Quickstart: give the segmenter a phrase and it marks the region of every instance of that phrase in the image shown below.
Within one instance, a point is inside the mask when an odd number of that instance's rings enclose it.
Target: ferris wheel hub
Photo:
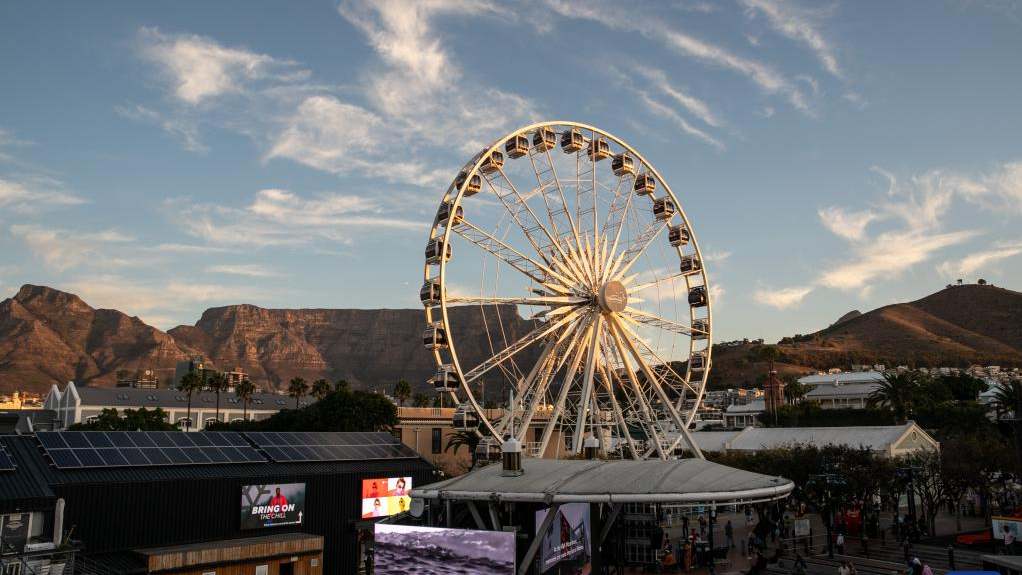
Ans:
[[[598,300],[599,306],[606,312],[620,312],[624,310],[628,302],[628,294],[626,289],[622,283],[617,281],[610,281],[601,286],[599,291]]]

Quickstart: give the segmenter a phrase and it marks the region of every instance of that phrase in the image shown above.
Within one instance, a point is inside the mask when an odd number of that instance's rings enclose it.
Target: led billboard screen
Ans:
[[[291,484],[242,485],[241,502],[241,516],[240,523],[241,529],[256,529],[289,525],[301,525],[304,517],[305,495],[305,484],[301,483]]]
[[[489,575],[511,575],[515,573],[515,534],[510,532],[436,528],[377,523],[375,527],[374,558],[374,574],[379,575],[447,575],[458,574]]]
[[[412,477],[395,477],[391,478],[363,479],[362,490],[362,518],[384,517],[408,511],[410,503],[409,493],[412,487]]]
[[[590,505],[586,503],[571,503],[562,505],[556,510],[556,515],[544,533],[538,533],[550,509],[537,510],[535,517],[537,537],[543,537],[539,553],[540,571],[543,575],[565,573],[586,575],[591,572],[592,553],[590,533]]]

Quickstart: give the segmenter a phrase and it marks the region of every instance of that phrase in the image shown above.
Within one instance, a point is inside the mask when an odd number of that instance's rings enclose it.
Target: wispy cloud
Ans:
[[[857,241],[862,239],[866,228],[870,223],[876,220],[881,216],[871,211],[853,211],[834,206],[820,209],[818,214],[823,225],[834,234],[851,241]]]
[[[819,60],[824,69],[835,77],[842,77],[842,71],[835,54],[835,49],[823,36],[817,28],[816,18],[814,14],[796,4],[790,0],[740,0],[741,4],[745,7],[748,14],[762,14],[773,28],[782,35],[792,40],[803,44],[811,49]]]
[[[51,178],[35,177],[29,177],[19,180],[0,178],[0,208],[21,214],[34,213],[50,207],[84,204],[85,200],[65,190],[62,183]]]
[[[759,303],[773,307],[777,309],[786,309],[800,304],[804,298],[812,292],[814,288],[810,286],[800,286],[774,290],[765,289],[757,290],[754,294],[754,299]]]
[[[980,270],[990,270],[996,264],[1002,261],[1022,254],[1022,241],[1011,241],[1007,242],[996,242],[987,249],[969,254],[958,260],[951,260],[943,262],[937,269],[947,277],[955,277],[968,276]]]
[[[717,127],[721,126],[721,122],[711,110],[707,103],[678,89],[670,83],[665,73],[661,70],[644,66],[637,66],[633,69],[647,80],[650,84],[705,123],[711,126]]]
[[[542,0],[543,4],[551,10],[564,18],[587,20],[597,22],[611,29],[636,32],[654,41],[658,41],[670,49],[686,57],[705,64],[730,70],[746,77],[766,93],[783,95],[794,107],[810,115],[814,114],[804,93],[781,73],[768,65],[736,54],[725,48],[680,31],[677,27],[652,18],[636,17],[636,10],[611,1]]]
[[[208,153],[208,148],[201,140],[198,125],[182,117],[170,118],[151,109],[140,105],[134,106],[115,106],[115,112],[125,118],[156,125],[163,129],[167,134],[180,141],[186,150],[198,153]]]
[[[35,255],[41,258],[44,265],[52,271],[61,272],[87,265],[91,267],[120,267],[132,263],[111,253],[109,248],[111,244],[128,244],[133,239],[116,230],[104,230],[96,232],[75,232],[36,225],[12,225],[9,230],[13,236],[25,242]]]
[[[280,273],[258,264],[220,264],[206,267],[206,272],[213,273],[236,275],[260,278],[278,277],[282,275]]]

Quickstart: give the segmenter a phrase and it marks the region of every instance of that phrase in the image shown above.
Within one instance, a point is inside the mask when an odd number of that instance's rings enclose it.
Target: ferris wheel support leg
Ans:
[[[603,365],[601,363],[600,370],[603,382],[609,396],[616,422],[626,442],[633,457],[638,453],[637,449],[629,431],[624,417],[616,397],[611,378],[608,375]]]
[[[582,392],[579,402],[579,413],[573,438],[572,450],[574,454],[580,453],[583,444],[582,437],[584,433],[586,422],[590,409],[590,400],[593,388],[593,378],[599,357],[599,333],[604,319],[602,313],[597,315],[593,322],[593,336],[590,343],[587,355]]]
[[[539,451],[541,455],[545,454],[546,449],[564,409],[571,383],[574,379],[584,353],[584,349],[580,346],[576,351],[570,367],[567,371],[556,401],[553,412],[551,414],[543,433],[540,444]],[[592,319],[591,315],[583,337],[583,342],[589,341],[594,335],[592,327]],[[557,452],[558,456],[560,452],[559,446]]]
[[[621,363],[626,369],[629,375],[630,386],[634,394],[634,400],[638,405],[648,425],[647,430],[649,434],[654,442],[654,447],[656,452],[661,459],[666,459],[666,455],[663,451],[660,436],[656,429],[657,419],[654,415],[653,411],[636,377],[634,376],[635,372],[624,348],[624,344],[620,340],[616,333],[612,329],[607,331],[613,341]]]

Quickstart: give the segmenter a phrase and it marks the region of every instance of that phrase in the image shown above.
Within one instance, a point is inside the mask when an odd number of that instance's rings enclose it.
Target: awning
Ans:
[[[700,459],[634,461],[630,460],[561,460],[528,458],[523,460],[524,474],[505,478],[500,464],[490,465],[452,479],[412,489],[410,496],[421,499],[488,500],[552,503],[582,502],[601,503],[697,503],[743,501],[748,502],[770,500],[786,497],[795,488],[791,480],[736,469]]]

